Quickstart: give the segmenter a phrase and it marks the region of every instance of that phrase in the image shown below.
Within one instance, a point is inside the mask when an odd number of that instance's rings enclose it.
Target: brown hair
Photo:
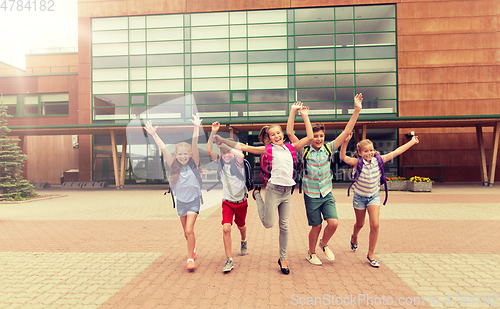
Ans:
[[[362,148],[371,144],[373,145],[373,143],[368,139],[364,139],[357,143],[356,147],[356,151],[355,156],[357,157]],[[375,154],[379,154],[379,152],[377,151],[375,151]]]
[[[313,133],[320,131],[325,131],[325,128],[323,124],[321,123],[316,123],[312,124]]]
[[[278,127],[279,127],[282,132],[281,126],[280,126],[276,124],[271,124],[273,125],[267,125],[262,128],[260,132],[258,137],[259,141],[263,143],[265,145],[267,145],[271,144],[269,137],[268,132],[271,128]]]

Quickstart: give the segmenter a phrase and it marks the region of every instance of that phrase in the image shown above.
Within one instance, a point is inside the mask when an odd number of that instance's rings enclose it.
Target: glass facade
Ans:
[[[362,92],[365,99],[363,114],[397,115],[396,18],[394,5],[376,5],[372,6],[329,7],[259,11],[202,13],[104,18],[92,19],[92,71],[93,123],[125,123],[136,117],[138,112],[159,104],[158,98],[165,97],[194,95],[197,109],[193,110],[193,102],[180,102],[179,112],[164,116],[165,121],[178,122],[180,116],[185,122],[196,110],[203,119],[213,118],[230,123],[251,122],[254,118],[271,117],[275,120],[286,120],[289,105],[298,99],[311,107],[312,118],[323,120],[346,117],[352,113],[354,93]],[[140,103],[130,101],[135,94],[144,95],[145,100]],[[122,97],[127,99],[106,101],[102,98]]]
[[[354,109],[353,96],[362,91],[364,99],[361,118],[378,116],[397,117],[396,12],[395,5],[379,5],[201,13],[101,18],[92,19],[92,75],[93,123],[127,123],[141,114],[147,119],[161,119],[165,124],[188,123],[192,114],[196,113],[207,122],[238,123],[270,121],[286,121],[291,104],[298,100],[309,106],[311,120],[324,121],[349,118]],[[158,114],[147,113],[149,109],[169,101],[169,112]]]

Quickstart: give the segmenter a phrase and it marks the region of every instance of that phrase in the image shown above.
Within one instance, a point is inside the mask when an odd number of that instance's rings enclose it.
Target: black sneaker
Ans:
[[[256,192],[257,190],[260,194],[261,187],[259,186],[255,186],[255,188],[252,193],[252,196],[254,200],[256,200],[255,197]]]

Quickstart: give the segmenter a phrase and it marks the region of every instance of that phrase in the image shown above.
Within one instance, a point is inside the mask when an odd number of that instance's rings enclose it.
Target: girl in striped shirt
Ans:
[[[378,239],[379,229],[380,197],[379,198],[380,178],[380,169],[375,155],[380,153],[374,150],[373,144],[370,140],[366,139],[359,142],[356,146],[356,155],[363,158],[363,167],[360,175],[354,184],[354,190],[353,205],[356,218],[351,239],[351,249],[356,252],[358,241],[358,234],[364,224],[366,211],[368,211],[370,223],[369,246],[367,257],[371,266],[376,267],[380,266],[379,262],[375,259],[374,254],[375,247]],[[392,152],[381,156],[384,163],[402,154],[412,146],[419,143],[418,136],[413,136],[412,140],[401,146]],[[359,159],[346,156],[347,145],[352,136],[352,133],[347,136],[341,147],[340,157],[343,161],[355,168],[356,168]]]

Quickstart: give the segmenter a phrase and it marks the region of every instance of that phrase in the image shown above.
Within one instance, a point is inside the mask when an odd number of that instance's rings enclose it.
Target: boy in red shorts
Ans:
[[[220,156],[213,152],[212,148],[214,136],[218,132],[220,125],[217,121],[212,124],[212,129],[210,137],[207,143],[207,152],[217,163],[222,165],[220,169],[220,179],[222,183],[223,191],[222,213],[223,239],[226,256],[226,261],[222,271],[227,272],[231,271],[234,267],[232,256],[231,230],[233,218],[241,234],[241,255],[247,254],[246,226],[245,223],[248,205],[247,200],[247,195],[248,191],[245,183],[244,170],[244,156],[241,151],[230,147],[224,144],[217,143],[220,149]]]

